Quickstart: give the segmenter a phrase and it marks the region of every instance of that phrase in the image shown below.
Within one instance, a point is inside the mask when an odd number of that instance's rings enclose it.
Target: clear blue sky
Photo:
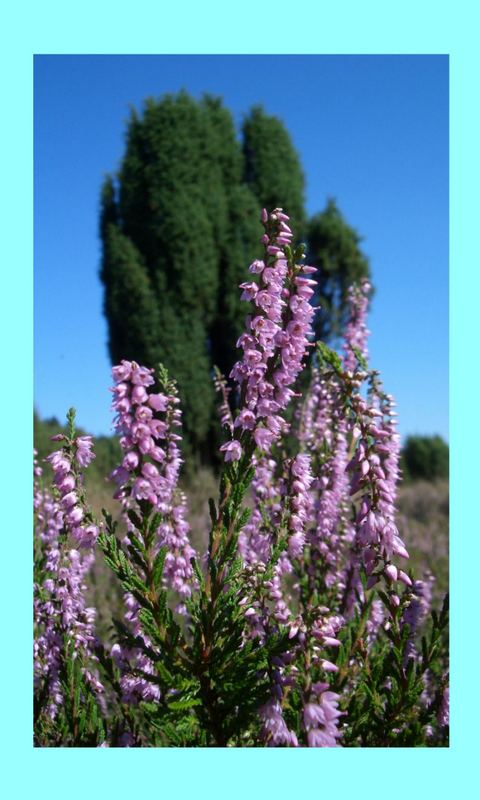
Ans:
[[[397,398],[400,433],[440,434],[448,440],[448,57],[442,56],[36,56],[35,71],[35,405],[41,416],[63,417],[71,404],[77,408],[79,424],[94,434],[111,433],[110,366],[107,349],[107,326],[102,314],[102,289],[98,276],[100,249],[98,234],[99,191],[104,173],[116,170],[123,153],[125,124],[131,106],[141,108],[144,98],[185,89],[198,98],[205,92],[222,96],[238,125],[253,104],[262,102],[267,112],[283,118],[299,153],[307,180],[306,199],[309,214],[324,208],[328,196],[334,196],[347,219],[364,237],[363,249],[370,259],[376,294],[369,322],[371,364],[382,372],[385,388]]]

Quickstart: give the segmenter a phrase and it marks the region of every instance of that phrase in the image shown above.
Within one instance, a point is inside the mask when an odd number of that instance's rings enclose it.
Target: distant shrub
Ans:
[[[448,478],[449,470],[449,446],[439,435],[433,436],[412,436],[408,437],[402,452],[402,465],[405,479],[413,480],[423,479],[431,481],[442,478]]]

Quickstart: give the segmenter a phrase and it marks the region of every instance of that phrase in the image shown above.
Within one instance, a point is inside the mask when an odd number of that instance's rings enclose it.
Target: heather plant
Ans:
[[[113,368],[113,407],[121,457],[111,476],[120,513],[95,519],[85,496],[83,474],[94,457],[92,438],[76,434],[73,411],[69,412],[67,432],[54,438],[62,446],[48,457],[55,475],[52,490],[35,488],[35,743],[40,746],[337,747],[445,746],[448,742],[448,599],[439,610],[431,609],[433,576],[415,576],[408,568],[408,550],[397,524],[396,506],[400,448],[393,397],[385,392],[377,372],[369,367],[366,322],[370,284],[365,280],[348,291],[349,312],[341,355],[313,338],[315,281],[313,268],[303,263],[303,247],[294,247],[288,215],[279,208],[261,215],[263,255],[250,264],[251,280],[241,283],[241,298],[251,306],[237,346],[241,354],[227,379],[216,369],[213,383],[219,394],[223,465],[217,498],[211,498],[207,552],[194,550],[187,515],[188,499],[178,486],[181,467],[181,406],[175,381],[160,364],[155,371],[128,359]],[[95,631],[95,610],[87,607],[85,589],[93,560],[102,556],[123,588],[124,614],[112,620],[113,635],[101,642]],[[301,371],[311,350],[311,373],[307,391],[299,392]]]

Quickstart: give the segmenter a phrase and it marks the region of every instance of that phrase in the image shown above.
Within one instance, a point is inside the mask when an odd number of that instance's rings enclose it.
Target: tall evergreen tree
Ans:
[[[147,101],[141,119],[133,112],[128,126],[126,149],[119,173],[117,198],[111,178],[105,183],[102,220],[103,260],[101,276],[105,286],[105,311],[109,325],[109,344],[112,361],[133,358],[153,367],[160,360],[177,376],[185,410],[184,419],[186,440],[196,451],[201,450],[208,434],[213,403],[213,395],[208,372],[208,328],[215,314],[218,273],[213,224],[204,200],[205,148],[205,123],[200,105],[183,93],[176,97],[168,96],[161,102]]]
[[[248,186],[243,183],[243,156],[236,135],[231,113],[223,107],[218,99],[207,96],[202,102],[208,114],[210,129],[210,172],[220,169],[221,174],[216,184],[222,187],[222,193],[210,191],[209,202],[218,203],[218,197],[222,197],[221,209],[210,208],[217,227],[217,243],[219,278],[215,318],[211,330],[211,351],[213,363],[217,365],[224,374],[228,374],[237,356],[236,342],[243,329],[246,307],[240,300],[239,284],[248,278],[248,266],[258,253],[258,242],[262,232],[260,221],[260,204]]]
[[[148,99],[141,121],[132,114],[126,150],[119,176],[119,207],[122,229],[140,251],[160,302],[166,293],[177,296],[177,305],[194,313],[201,313],[206,325],[210,323],[215,312],[218,277],[214,223],[205,195],[207,182],[211,192],[217,195],[219,187],[213,186],[205,156],[207,131],[203,112],[199,104],[183,92],[176,96],[167,96],[159,103]]]
[[[245,181],[263,208],[272,209],[278,206],[283,207],[289,215],[298,240],[303,240],[305,235],[305,224],[306,220],[304,206],[305,180],[299,157],[293,145],[290,135],[281,120],[274,116],[266,114],[261,106],[254,106],[243,123],[243,145],[245,160]]]
[[[109,320],[109,349],[113,361],[117,362],[123,358],[130,359],[134,358],[145,363],[154,363],[158,356],[158,345],[156,335],[160,324],[159,309],[152,291],[151,282],[139,252],[133,243],[114,226],[109,224],[104,241],[104,253],[102,277],[107,285],[104,303],[105,312]]]
[[[101,275],[105,288],[105,312],[109,326],[109,347],[112,360],[131,357],[153,366],[161,360],[178,380],[184,412],[185,440],[194,450],[208,456],[214,407],[211,371],[214,360],[224,372],[230,368],[244,312],[239,301],[238,283],[245,279],[260,234],[259,209],[248,187],[242,186],[242,155],[230,114],[216,98],[206,97],[199,103],[184,92],[164,97],[160,102],[147,100],[141,117],[133,111],[127,129],[126,149],[116,181],[108,176],[103,187],[101,223],[103,254]]]
[[[334,200],[330,198],[324,211],[315,215],[309,220],[307,236],[308,246],[307,262],[317,267],[318,272],[315,278],[318,282],[316,299],[320,307],[316,317],[316,334],[323,340],[331,340],[341,335],[346,323],[348,314],[347,299],[348,288],[354,283],[365,277],[369,277],[369,261],[360,249],[361,238],[357,231],[347,223]]]

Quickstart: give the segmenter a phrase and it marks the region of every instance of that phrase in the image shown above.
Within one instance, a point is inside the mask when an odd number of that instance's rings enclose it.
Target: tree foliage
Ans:
[[[318,282],[317,298],[320,309],[317,315],[316,332],[318,338],[329,341],[339,336],[345,325],[348,312],[347,295],[348,289],[351,285],[369,277],[369,262],[360,249],[361,237],[354,228],[349,225],[333,199],[329,199],[324,211],[313,216],[308,222],[308,261],[319,269],[316,278]]]
[[[269,208],[282,207],[288,211],[292,227],[296,231],[300,240],[304,239],[306,218],[304,206],[305,180],[299,157],[294,147],[289,133],[280,119],[265,112],[261,106],[255,106],[245,120],[243,126],[243,146],[245,158],[245,181],[251,188],[262,207]]]
[[[408,436],[402,451],[402,467],[405,477],[412,480],[424,480],[431,481],[443,478],[448,478],[449,470],[449,446],[439,435],[433,436]]]

